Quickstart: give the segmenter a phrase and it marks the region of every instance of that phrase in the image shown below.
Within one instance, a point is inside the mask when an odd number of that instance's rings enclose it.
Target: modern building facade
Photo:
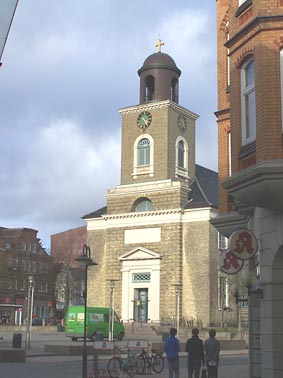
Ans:
[[[198,115],[179,104],[179,80],[181,73],[174,60],[167,54],[161,52],[159,43],[157,52],[147,58],[138,72],[140,79],[140,104],[127,107],[119,110],[122,118],[121,184],[107,191],[107,203],[105,207],[84,216],[87,223],[88,243],[97,266],[89,268],[88,303],[97,306],[108,306],[110,302],[111,285],[114,286],[114,305],[124,322],[134,321],[164,323],[198,321],[205,325],[220,324],[218,273],[218,233],[210,223],[210,219],[217,216],[217,173],[195,164],[195,125]]]
[[[283,62],[283,0],[217,0],[218,83],[218,109],[216,114],[218,123],[219,167],[219,216],[212,221],[220,233],[229,238],[233,231],[241,228],[251,230],[256,237],[258,245],[258,253],[245,265],[249,272],[246,284],[249,294],[250,370],[250,378],[278,378],[283,376],[282,358],[283,354],[283,303],[282,299],[283,279],[283,166],[282,124]]]

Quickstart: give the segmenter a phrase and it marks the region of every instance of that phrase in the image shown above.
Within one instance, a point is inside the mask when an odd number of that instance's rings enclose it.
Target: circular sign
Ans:
[[[228,249],[223,251],[220,255],[220,269],[223,273],[231,275],[234,274],[238,273],[242,268],[244,264],[244,260],[239,259],[232,254],[231,250]]]
[[[257,240],[255,236],[250,230],[246,229],[239,229],[235,231],[234,231],[229,238],[229,249],[233,252],[234,256],[242,260],[247,260],[254,256],[257,251],[258,247],[257,244]]]

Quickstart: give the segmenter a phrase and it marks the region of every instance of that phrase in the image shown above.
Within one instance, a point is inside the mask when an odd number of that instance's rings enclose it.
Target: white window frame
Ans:
[[[154,141],[152,137],[148,134],[142,134],[135,140],[133,148],[134,148],[134,152],[133,171],[132,176],[135,180],[138,176],[142,175],[145,175],[154,176]],[[139,166],[138,163],[138,146],[141,139],[148,139],[150,144],[150,161],[148,165]]]
[[[255,130],[251,129],[249,131],[251,135],[247,137],[247,109],[246,100],[250,94],[254,93],[256,96],[255,89],[255,79],[254,81],[251,85],[247,86],[246,85],[246,69],[250,63],[255,61],[254,60],[252,56],[250,59],[249,59],[242,65],[241,70],[241,113],[242,135],[242,144],[244,145],[250,143],[256,139],[256,103],[255,106],[255,115],[254,113],[255,121]],[[253,133],[254,130],[254,135]]]
[[[281,106],[281,128],[283,134],[283,49],[281,49],[280,52],[280,88]]]
[[[175,148],[175,175],[176,177],[181,176],[186,178],[187,180],[189,177],[189,172],[188,168],[189,158],[189,151],[188,144],[185,138],[181,136],[180,136],[176,139]],[[178,160],[179,162],[178,156],[179,148],[179,142],[182,141],[184,146],[184,167],[182,167],[178,166]]]
[[[227,249],[228,249],[228,238],[223,235],[224,234],[218,233],[218,249],[219,251],[223,251]]]

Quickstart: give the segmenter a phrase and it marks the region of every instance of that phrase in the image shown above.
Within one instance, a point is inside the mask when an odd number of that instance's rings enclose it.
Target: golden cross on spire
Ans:
[[[156,46],[158,50],[158,53],[161,53],[161,46],[165,45],[165,44],[163,41],[162,43],[159,37],[157,44],[156,45]]]

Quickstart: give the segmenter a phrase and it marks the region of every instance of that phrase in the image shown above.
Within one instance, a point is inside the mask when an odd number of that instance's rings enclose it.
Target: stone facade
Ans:
[[[217,234],[214,229],[209,223],[209,218],[216,216],[216,211],[211,209],[196,209],[191,211],[171,210],[141,214],[137,217],[136,213],[130,215],[105,216],[103,220],[97,219],[89,220],[88,225],[89,244],[98,265],[90,269],[88,300],[91,305],[108,306],[110,299],[107,281],[115,280],[115,306],[125,322],[133,318],[133,314],[124,316],[122,306],[123,288],[123,280],[121,274],[125,260],[130,272],[152,272],[152,263],[158,261],[158,279],[160,287],[159,297],[160,307],[157,312],[157,318],[150,317],[152,321],[169,323],[175,317],[176,305],[176,287],[180,286],[181,297],[180,306],[180,319],[187,321],[194,319],[199,319],[206,325],[219,323],[219,314],[217,306],[217,266],[218,262],[217,245]],[[140,249],[146,249],[156,256],[144,256],[143,266],[136,262],[140,260],[138,256],[121,259],[124,255]],[[136,243],[126,236],[128,232],[134,232],[133,237],[138,239]],[[157,299],[149,293],[148,301],[153,305]],[[128,301],[134,301],[133,295]],[[99,230],[101,226],[105,231]]]
[[[110,302],[110,282],[114,280],[114,308],[125,322],[137,321],[170,324],[199,320],[204,325],[219,324],[218,297],[218,233],[209,221],[217,215],[217,203],[211,195],[217,185],[217,173],[198,166],[199,178],[196,172],[195,155],[195,123],[198,116],[177,103],[179,70],[172,58],[166,54],[160,53],[151,56],[146,60],[141,70],[141,104],[121,109],[122,127],[121,184],[107,191],[107,205],[104,212],[96,212],[86,215],[88,239],[93,258],[98,265],[89,269],[88,294],[88,305],[108,306]],[[148,153],[146,161],[141,163],[140,159],[144,146]],[[145,101],[143,96],[150,90],[150,101]],[[162,70],[163,82],[159,82],[158,70]],[[138,124],[141,117],[145,117],[144,124]],[[168,97],[168,93],[173,93],[172,98]],[[171,89],[166,85],[173,85]],[[149,82],[149,88],[145,88]]]

